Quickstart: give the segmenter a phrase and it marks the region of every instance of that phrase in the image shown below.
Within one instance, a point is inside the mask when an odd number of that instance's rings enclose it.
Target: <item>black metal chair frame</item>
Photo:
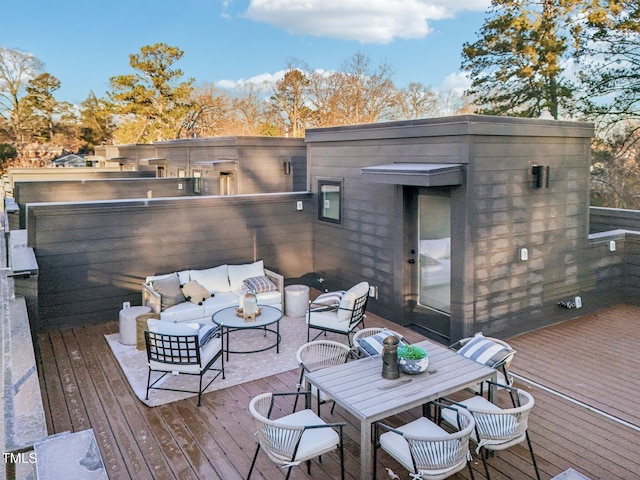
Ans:
[[[315,340],[324,333],[326,336],[326,332],[330,332],[347,336],[349,347],[353,347],[352,338],[352,334],[359,325],[364,328],[365,313],[369,296],[368,291],[366,294],[358,298],[354,302],[354,309],[348,309],[337,307],[335,311],[341,310],[351,312],[351,317],[349,320],[349,327],[347,332],[335,329],[319,326],[312,325],[313,307],[328,307],[325,305],[310,303],[308,315],[308,329],[307,342]],[[321,330],[312,340],[310,337],[310,329]]]
[[[225,379],[224,368],[224,338],[219,331],[213,335],[219,337],[222,343],[220,351],[213,356],[206,365],[202,366],[201,355],[201,349],[198,335],[171,335],[144,331],[148,362],[154,361],[167,365],[166,369],[153,369],[149,362],[149,367],[146,397],[148,401],[149,389],[191,393],[198,394],[198,406],[200,406],[202,394],[220,375]],[[197,391],[155,386],[158,382],[173,371],[177,371],[181,374],[199,376],[199,387]],[[194,365],[199,366],[199,372],[186,372],[178,370],[171,370],[172,365],[179,367]],[[217,372],[213,378],[203,387],[203,377],[209,370]],[[151,377],[153,371],[163,374],[152,383]],[[212,368],[212,366],[219,357],[221,361],[221,368]]]

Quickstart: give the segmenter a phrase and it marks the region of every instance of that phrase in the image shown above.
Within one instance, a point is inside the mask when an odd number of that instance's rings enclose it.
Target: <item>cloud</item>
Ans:
[[[460,95],[471,86],[471,80],[468,75],[468,73],[462,72],[450,73],[452,74],[447,75],[443,81],[442,90],[445,91],[452,91]]]
[[[459,10],[485,10],[490,0],[305,0],[251,0],[245,16],[255,21],[269,24],[293,34],[316,36],[358,41],[364,43],[389,43],[398,38],[402,39],[423,38],[431,32],[429,21],[450,18]]]
[[[225,79],[220,80],[215,83],[216,87],[232,90],[235,89],[241,89],[249,85],[252,85],[258,87],[262,87],[275,84],[275,83],[283,78],[287,70],[280,70],[273,73],[264,73],[251,77],[248,79],[242,79],[237,80]]]

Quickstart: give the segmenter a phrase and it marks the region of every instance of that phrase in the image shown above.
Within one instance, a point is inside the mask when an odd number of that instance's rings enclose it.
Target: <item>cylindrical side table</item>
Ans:
[[[305,316],[309,303],[309,287],[305,285],[290,285],[285,287],[285,315],[293,317],[301,317]]]
[[[145,350],[146,347],[144,333],[147,328],[147,319],[160,319],[160,315],[152,312],[150,313],[145,313],[141,314],[136,317],[136,348],[139,350]]]
[[[124,345],[136,345],[137,340],[136,335],[136,317],[141,314],[151,312],[151,308],[146,306],[133,306],[135,307],[125,308],[119,311],[119,323],[120,343]]]

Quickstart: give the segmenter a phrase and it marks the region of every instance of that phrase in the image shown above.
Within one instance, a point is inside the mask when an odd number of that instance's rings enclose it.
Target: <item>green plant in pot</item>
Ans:
[[[403,344],[399,346],[397,351],[400,369],[405,373],[410,374],[417,374],[426,371],[428,364],[428,356],[426,351],[421,347],[414,345]]]

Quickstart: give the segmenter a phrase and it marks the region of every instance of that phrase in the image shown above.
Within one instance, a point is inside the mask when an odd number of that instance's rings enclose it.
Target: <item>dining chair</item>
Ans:
[[[481,395],[474,395],[467,399],[458,402],[442,399],[459,410],[468,410],[475,420],[475,430],[470,439],[477,444],[477,451],[481,456],[487,478],[490,478],[488,467],[488,452],[505,450],[526,440],[531,456],[537,479],[540,480],[540,475],[533,449],[528,432],[528,421],[529,415],[535,403],[533,397],[526,391],[509,386],[488,382],[491,386],[500,388],[508,393],[512,407],[503,408],[488,400]],[[454,426],[456,419],[449,410],[442,410],[441,419]]]
[[[374,428],[373,479],[377,478],[377,450],[381,448],[408,470],[412,478],[418,480],[441,480],[451,476],[467,467],[472,480],[474,476],[470,461],[469,440],[474,429],[475,423],[471,414],[463,409],[455,409],[448,405],[433,404],[444,410],[451,409],[451,415],[454,420],[453,432],[449,432],[434,422],[425,417],[421,417],[405,425],[395,428],[381,422],[374,422]]]
[[[327,340],[317,340],[306,343],[299,347],[296,353],[297,362],[300,367],[300,378],[298,384],[298,392],[307,388],[305,377],[305,373],[315,371],[335,365],[346,363],[352,355],[352,350],[346,345],[339,342]],[[333,400],[322,391],[318,391],[316,387],[312,385],[311,392],[317,401],[317,412],[320,416],[320,405]],[[298,396],[294,403],[294,412],[296,408]],[[335,406],[335,402],[332,408],[332,413]]]
[[[365,313],[369,295],[369,284],[366,282],[360,282],[342,294],[338,295],[339,299],[336,303],[330,304],[324,303],[319,303],[317,299],[311,302],[307,311],[306,320],[308,327],[307,341],[315,340],[323,333],[329,332],[346,335],[350,346],[352,345],[352,341],[351,337],[357,328],[364,328]],[[320,332],[311,340],[311,329],[319,330]]]
[[[269,459],[281,467],[287,469],[286,480],[291,472],[291,468],[298,465],[302,462],[307,462],[307,472],[310,476],[311,464],[310,460],[332,451],[338,449],[340,458],[340,468],[341,480],[345,479],[344,464],[343,431],[344,423],[326,423],[310,409],[305,409],[277,418],[273,418],[279,409],[275,407],[276,398],[294,395],[298,396],[302,395],[307,397],[308,405],[310,392],[285,392],[281,393],[263,393],[253,398],[249,405],[249,410],[255,422],[257,428],[256,437],[258,443],[247,478],[249,480],[255,465],[260,448],[266,453]]]
[[[379,327],[371,327],[361,329],[355,332],[352,339],[354,355],[355,355],[361,358],[365,357],[378,355],[382,353],[384,339],[391,335],[395,335],[399,339],[401,343],[407,344],[411,343],[404,338],[404,336],[390,329]]]
[[[459,340],[449,347],[461,355],[491,367],[497,370],[497,383],[501,385],[513,385],[513,377],[509,374],[509,369],[516,352],[508,343],[500,339],[489,337],[485,337],[482,333],[478,333],[472,337],[467,337]],[[482,383],[473,389],[477,393],[484,394]]]

